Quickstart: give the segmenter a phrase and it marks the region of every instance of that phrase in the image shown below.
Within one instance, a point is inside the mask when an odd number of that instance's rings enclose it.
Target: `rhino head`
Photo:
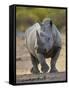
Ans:
[[[41,27],[40,34],[37,30],[36,33],[37,39],[37,43],[39,51],[40,52],[48,52],[53,46],[54,40],[53,40],[52,27],[52,21],[49,19],[47,19],[43,21]]]
[[[47,32],[47,29],[48,31],[52,29],[52,24],[53,26],[52,20],[50,18],[46,18],[42,21],[41,26],[41,28],[42,30]]]

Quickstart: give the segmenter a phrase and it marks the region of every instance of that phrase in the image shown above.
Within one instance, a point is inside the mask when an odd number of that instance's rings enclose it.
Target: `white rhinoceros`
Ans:
[[[52,19],[51,21],[48,17],[46,20],[45,18],[41,24],[37,23],[36,23],[30,27],[26,30],[26,44],[29,52],[31,56],[31,59],[33,66],[31,70],[32,73],[38,73],[40,72],[38,66],[39,62],[41,65],[41,69],[43,73],[48,71],[49,67],[46,62],[45,59],[47,58],[51,58],[51,62],[50,65],[51,63],[51,68],[50,72],[57,72],[58,70],[56,68],[56,62],[60,53],[61,47],[61,36],[59,31],[55,25],[55,24],[52,23]]]

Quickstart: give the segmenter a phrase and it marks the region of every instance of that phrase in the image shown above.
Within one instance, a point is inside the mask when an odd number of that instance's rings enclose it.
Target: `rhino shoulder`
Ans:
[[[58,29],[54,24],[53,27],[53,32],[55,44],[55,46],[57,46],[61,47],[62,44],[61,39],[61,34]]]
[[[36,30],[40,29],[41,28],[39,23],[36,23],[31,26],[26,30],[26,34],[28,34],[33,31]]]
[[[29,52],[33,54],[34,54],[34,48],[36,45],[36,31],[38,30],[39,32],[40,28],[40,24],[38,23],[36,23],[27,29],[25,35],[26,33],[26,45],[28,49]]]

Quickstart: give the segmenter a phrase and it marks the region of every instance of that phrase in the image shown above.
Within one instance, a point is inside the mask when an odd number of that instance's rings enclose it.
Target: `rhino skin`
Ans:
[[[45,59],[47,58],[51,58],[51,62],[50,64],[51,66],[50,73],[53,72],[58,72],[57,68],[56,67],[56,63],[60,54],[61,48],[61,35],[59,31],[55,25],[56,24],[53,24],[52,20],[48,18],[46,18],[46,20],[45,18],[41,24],[37,23],[36,23],[27,29],[25,34],[26,36],[26,45],[29,52],[31,56],[31,59],[33,67],[32,66],[31,72],[34,73],[40,73],[38,66],[39,62],[41,66],[41,70],[43,73],[48,72],[49,68],[49,67],[46,62]]]

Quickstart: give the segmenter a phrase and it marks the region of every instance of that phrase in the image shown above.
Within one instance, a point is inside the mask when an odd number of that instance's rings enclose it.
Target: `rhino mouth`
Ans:
[[[45,58],[47,57],[48,58],[51,54],[51,52],[50,54],[48,50],[48,53],[46,49],[42,49],[38,48],[37,50],[37,54],[38,53],[42,54]]]
[[[46,54],[47,53],[46,49],[44,49],[38,48],[37,51],[37,53]]]

